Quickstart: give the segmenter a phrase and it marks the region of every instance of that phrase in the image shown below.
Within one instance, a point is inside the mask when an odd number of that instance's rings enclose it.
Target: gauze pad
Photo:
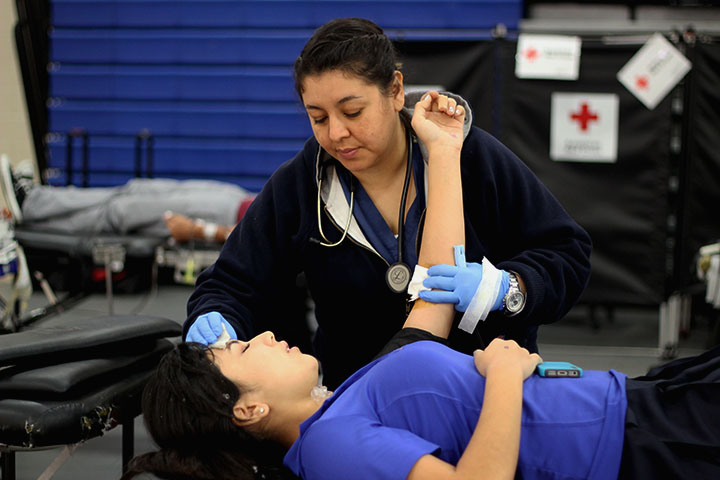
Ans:
[[[213,344],[209,345],[209,348],[216,349],[225,349],[227,342],[231,340],[231,338],[227,331],[224,323],[222,323],[222,332],[218,338]]]

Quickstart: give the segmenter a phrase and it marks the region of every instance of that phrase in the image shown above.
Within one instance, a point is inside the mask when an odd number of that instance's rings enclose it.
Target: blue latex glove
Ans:
[[[437,290],[423,291],[419,292],[419,298],[432,303],[448,303],[455,304],[455,309],[460,312],[465,312],[473,298],[481,282],[483,269],[481,264],[471,262],[463,266],[441,264],[430,267],[427,272],[429,276],[423,282],[423,286]],[[501,269],[501,283],[499,292],[491,311],[498,310],[502,307],[504,298],[509,288],[509,273]]]
[[[186,342],[194,342],[209,345],[215,343],[222,332],[222,325],[224,324],[227,332],[232,339],[237,339],[237,335],[234,329],[224,318],[219,312],[209,312],[198,317],[193,323],[189,329],[186,336]]]

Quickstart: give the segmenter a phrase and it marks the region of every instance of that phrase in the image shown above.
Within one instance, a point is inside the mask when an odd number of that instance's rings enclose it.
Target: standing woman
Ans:
[[[227,241],[216,263],[202,274],[189,301],[185,340],[212,344],[225,329],[232,338],[248,339],[268,328],[282,336],[294,319],[278,318],[276,307],[293,287],[297,274],[304,272],[315,307],[318,328],[312,345],[324,371],[324,381],[331,389],[371,359],[403,324],[406,315],[407,285],[416,262],[425,209],[427,147],[434,139],[415,135],[409,122],[419,95],[405,94],[392,43],[377,25],[361,18],[333,20],[316,31],[294,64],[295,85],[315,134],[296,157],[282,165],[272,176]],[[501,334],[536,352],[537,325],[557,321],[575,304],[589,277],[590,239],[524,164],[493,137],[471,124],[471,113],[464,99],[433,93],[438,110],[451,112],[460,104],[466,111],[461,161],[467,261],[478,262],[486,256],[497,268],[490,286],[482,284],[484,266],[472,263],[464,270],[453,268],[432,272],[425,286],[444,289],[423,299],[454,303],[464,330],[453,329],[449,345],[466,352],[483,346]],[[474,294],[482,290],[491,299],[478,307]]]

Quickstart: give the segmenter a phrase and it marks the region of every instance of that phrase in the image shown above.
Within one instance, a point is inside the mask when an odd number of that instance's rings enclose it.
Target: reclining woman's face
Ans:
[[[290,347],[285,341],[277,342],[271,332],[265,332],[246,342],[235,340],[229,341],[224,349],[213,349],[213,361],[224,376],[237,385],[243,385],[251,390],[269,394],[268,400],[296,395],[306,396],[318,382],[318,362],[313,356],[304,354],[296,347]]]

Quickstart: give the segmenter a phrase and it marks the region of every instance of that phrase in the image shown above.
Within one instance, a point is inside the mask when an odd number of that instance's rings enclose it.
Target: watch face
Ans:
[[[507,300],[506,304],[506,308],[509,312],[514,313],[519,311],[523,307],[524,303],[524,295],[520,292],[515,292],[510,295]]]

